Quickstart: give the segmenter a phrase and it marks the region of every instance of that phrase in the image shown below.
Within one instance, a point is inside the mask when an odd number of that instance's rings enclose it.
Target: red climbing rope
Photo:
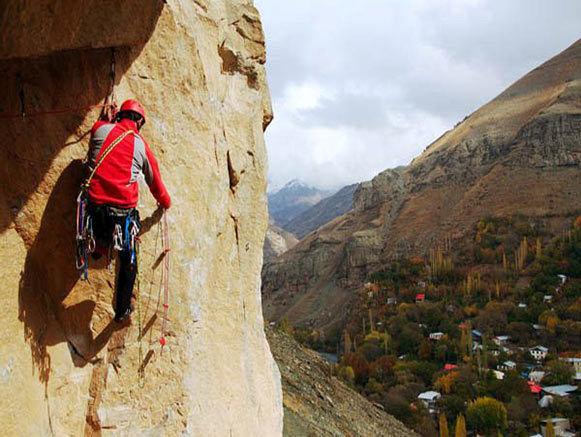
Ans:
[[[169,281],[170,259],[170,248],[169,231],[167,219],[167,213],[164,209],[163,220],[164,224],[163,226],[162,243],[164,246],[164,292],[163,315],[162,321],[161,336],[159,340],[163,353],[163,348],[166,344],[165,334],[166,336],[169,307]]]

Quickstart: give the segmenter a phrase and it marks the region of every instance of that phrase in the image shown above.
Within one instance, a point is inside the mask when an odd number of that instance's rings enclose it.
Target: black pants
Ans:
[[[129,215],[136,223],[139,227],[139,215],[137,209],[123,209],[106,206],[88,204],[88,213],[91,218],[93,233],[97,247],[95,253],[98,257],[102,254],[111,251],[111,247],[113,243],[113,237],[116,225],[119,225],[122,231],[123,242],[127,242],[130,237],[126,231],[126,222]],[[131,307],[131,300],[133,296],[133,290],[137,274],[137,258],[131,249],[124,244],[122,250],[117,250],[119,267],[117,279],[115,313],[117,317],[126,314]]]

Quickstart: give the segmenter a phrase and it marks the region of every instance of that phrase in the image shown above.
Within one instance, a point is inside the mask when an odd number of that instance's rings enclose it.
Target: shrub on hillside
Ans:
[[[501,402],[489,397],[480,397],[468,404],[466,415],[467,422],[470,428],[482,433],[489,435],[504,431],[507,426],[507,411],[505,407]]]

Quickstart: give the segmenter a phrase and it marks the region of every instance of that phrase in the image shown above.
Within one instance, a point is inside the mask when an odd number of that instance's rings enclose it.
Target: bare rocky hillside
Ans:
[[[278,227],[272,223],[269,223],[264,243],[263,252],[264,262],[267,263],[273,260],[296,245],[299,240],[292,234]]]
[[[373,404],[343,382],[330,375],[330,365],[315,352],[303,347],[287,334],[279,330],[268,327],[266,331],[269,343],[282,375],[283,389],[284,421],[283,435],[288,437],[321,436],[354,436],[376,437],[415,436],[414,432],[406,428],[403,424],[387,414],[379,404]]]

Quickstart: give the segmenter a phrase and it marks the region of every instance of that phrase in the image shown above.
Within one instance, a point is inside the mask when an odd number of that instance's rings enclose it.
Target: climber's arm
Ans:
[[[171,199],[162,181],[158,163],[148,145],[144,140],[145,146],[145,156],[143,160],[143,166],[142,170],[146,181],[152,194],[159,203],[164,209],[168,209],[171,204]]]

